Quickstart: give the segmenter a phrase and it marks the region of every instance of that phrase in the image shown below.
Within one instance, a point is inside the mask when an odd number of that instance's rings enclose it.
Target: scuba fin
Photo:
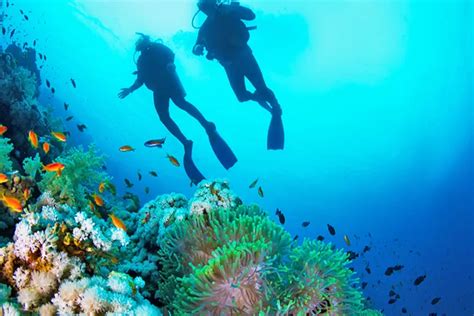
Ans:
[[[281,109],[280,107],[272,109],[272,116],[270,124],[268,131],[267,140],[267,150],[282,150],[284,147],[284,131],[283,124],[281,116],[282,116]]]
[[[216,156],[225,169],[229,169],[237,162],[237,158],[231,149],[222,137],[218,133],[215,128],[207,131],[210,143],[213,150]]]
[[[192,183],[196,185],[200,182],[205,179],[205,178],[197,168],[192,159],[192,150],[193,142],[189,140],[189,143],[184,146],[185,153],[184,154],[183,163],[185,171],[187,175],[190,179]]]

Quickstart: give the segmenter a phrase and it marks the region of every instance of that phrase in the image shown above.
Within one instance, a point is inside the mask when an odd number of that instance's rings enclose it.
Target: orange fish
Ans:
[[[168,154],[167,157],[171,163],[173,165],[177,167],[181,166],[180,165],[180,164],[176,158],[175,157]]]
[[[43,150],[45,153],[45,154],[49,154],[48,153],[50,149],[50,147],[49,143],[45,142],[44,142],[42,146]]]
[[[121,220],[112,213],[113,214],[109,214],[109,216],[111,219],[114,226],[125,231],[127,230],[126,226],[125,225],[122,220]]]
[[[95,211],[95,207],[93,203],[92,203],[90,200],[88,204],[90,208],[92,211]]]
[[[34,131],[30,130],[28,134],[28,140],[29,140],[31,145],[35,148],[38,148],[38,137],[36,133]]]
[[[103,182],[102,181],[99,185],[98,189],[100,193],[103,193],[105,189],[105,183]]]
[[[51,133],[57,140],[62,142],[66,142],[66,135],[64,133],[60,132],[51,132]]]
[[[29,188],[25,188],[23,192],[23,196],[26,202],[30,197],[30,190]]]
[[[5,206],[11,209],[12,211],[20,213],[22,212],[23,208],[20,201],[17,198],[13,197],[9,197],[2,195],[2,197],[0,198]]]
[[[8,178],[5,174],[1,173],[0,174],[0,184],[8,182],[9,179]]]
[[[96,205],[100,207],[104,206],[104,202],[102,198],[98,195],[97,194],[93,194],[92,196]]]
[[[53,162],[45,166],[43,166],[43,170],[50,172],[56,172],[58,176],[60,176],[62,172],[62,171],[65,167],[65,165],[61,163],[57,162]]]
[[[136,150],[131,146],[127,145],[126,145],[122,146],[118,149],[122,152],[127,152]]]
[[[0,135],[2,135],[8,130],[7,126],[2,125],[1,123],[0,126]]]

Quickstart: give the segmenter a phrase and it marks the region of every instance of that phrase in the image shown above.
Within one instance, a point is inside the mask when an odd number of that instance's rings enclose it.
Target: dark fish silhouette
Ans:
[[[77,127],[78,128],[80,132],[82,132],[88,127],[84,124],[78,124]]]
[[[20,9],[20,12],[23,16],[24,13],[22,9]]]
[[[40,53],[38,53],[38,55],[41,61],[43,59],[43,55]]]
[[[144,143],[144,146],[149,147],[157,147],[162,148],[164,143],[165,143],[166,138],[162,138],[160,139],[155,139],[149,140]]]
[[[396,299],[392,298],[388,301],[388,304],[394,304],[396,301]]]
[[[285,224],[285,217],[283,213],[277,208],[276,213],[274,213],[278,216],[280,224],[283,224],[281,225]]]
[[[47,58],[47,57],[44,53],[43,57],[46,62]]]
[[[72,79],[70,79],[72,84],[74,88],[76,88],[76,84],[75,80],[71,78]]]
[[[368,283],[366,282],[362,282],[361,287],[363,289],[365,289]]]
[[[142,176],[140,172],[137,172],[138,180],[139,181],[143,180],[142,179]]]
[[[36,40],[33,41],[33,46],[36,46]]]
[[[396,265],[391,268],[395,271],[399,271],[405,266],[401,265]]]
[[[368,252],[371,248],[369,246],[365,246],[363,250],[363,253]]]
[[[368,274],[371,274],[371,270],[369,266],[368,267],[367,265],[365,269]]]
[[[51,89],[52,94],[56,93],[55,92],[55,88],[54,87],[52,88]]]
[[[318,236],[317,237],[318,242],[319,241],[323,241],[324,239],[324,237],[320,235]]]
[[[262,187],[259,187],[258,190],[258,194],[262,199],[264,197],[264,193]]]
[[[47,80],[45,81],[46,83],[46,85],[49,89],[51,86],[51,85],[49,81],[50,80],[45,79]]]
[[[258,178],[254,180],[249,186],[250,189],[255,187],[258,181]]]
[[[359,255],[358,254],[354,252],[349,250],[348,252],[347,250],[347,254],[349,254],[348,260],[352,260],[351,261],[359,257]]]
[[[427,275],[423,275],[418,277],[417,277],[414,282],[414,285],[417,286],[419,285],[425,280],[426,276]]]
[[[73,119],[73,116],[70,116],[66,118],[66,121],[69,121]]]
[[[394,271],[392,267],[388,267],[385,272],[384,274],[387,276],[388,276],[392,275]]]
[[[149,194],[150,190],[149,187],[145,187],[145,193],[148,194]]]
[[[6,33],[6,31],[5,27],[2,26],[2,34],[5,35]]]
[[[10,38],[12,38],[15,33],[15,29],[13,29],[10,34]]]
[[[149,174],[154,177],[157,177],[158,175],[156,171],[150,171]]]
[[[298,235],[295,235],[294,239],[293,237],[293,241],[296,241],[298,239]]]
[[[24,15],[25,20],[28,21],[29,19],[27,15]]]
[[[64,104],[64,109],[67,111],[69,107],[69,104],[65,103]]]
[[[407,310],[404,306],[401,310],[402,313],[407,313]]]
[[[310,223],[310,221],[305,221],[302,223],[302,227],[308,227]]]
[[[128,188],[129,188],[133,187],[133,183],[129,180],[126,178],[125,177],[124,181],[127,187]]]
[[[327,224],[327,227],[330,234],[334,236],[336,233],[335,229],[334,228],[334,227],[329,224]]]
[[[392,296],[396,296],[396,293],[392,290],[390,290],[389,294],[390,298]]]
[[[435,297],[437,298],[432,299],[431,303],[432,305],[436,305],[441,299],[440,297]]]

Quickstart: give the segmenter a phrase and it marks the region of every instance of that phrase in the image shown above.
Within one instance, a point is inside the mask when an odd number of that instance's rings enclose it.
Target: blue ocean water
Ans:
[[[403,306],[413,315],[472,315],[474,311],[474,251],[472,245],[474,239],[473,48],[473,10],[471,1],[249,1],[240,3],[255,10],[258,19],[248,24],[258,26],[251,34],[250,44],[268,83],[282,105],[286,137],[285,150],[267,151],[266,137],[270,116],[256,104],[237,102],[220,64],[192,55],[191,50],[197,34],[190,24],[196,9],[195,1],[111,1],[21,0],[2,3],[3,25],[16,31],[12,38],[9,32],[0,39],[3,47],[14,41],[19,44],[36,42],[36,51],[48,56],[41,70],[43,83],[39,100],[52,106],[59,117],[75,116],[73,120],[65,122],[74,142],[85,145],[93,142],[107,157],[107,166],[122,192],[126,190],[123,178],[134,182],[132,190],[144,202],[162,193],[181,192],[189,196],[194,191],[183,169],[172,166],[166,158],[166,153],[182,157],[182,147],[162,125],[155,111],[151,92],[144,87],[122,100],[117,98],[118,90],[133,84],[135,32],[142,32],[161,40],[175,52],[177,69],[186,90],[188,100],[199,108],[206,118],[214,122],[240,161],[227,172],[215,157],[203,128],[184,112],[172,106],[171,113],[187,137],[194,141],[194,161],[206,178],[228,178],[233,190],[247,203],[257,203],[272,214],[279,208],[286,216],[286,228],[299,238],[323,235],[325,239],[359,254],[353,265],[362,281],[369,283],[363,292],[372,299],[374,308],[383,309],[385,315],[400,315]],[[142,145],[147,139],[167,137],[165,149],[146,148]],[[264,192],[263,199],[248,185],[257,177]],[[386,267],[401,264],[404,268],[390,276],[384,274]],[[391,288],[400,294],[400,299],[394,304],[387,304]],[[127,144],[136,147],[134,152],[120,153],[117,148]],[[426,274],[426,279],[419,287],[412,284],[416,277]],[[326,224],[336,227],[336,236],[329,236]],[[54,94],[43,84],[47,78],[56,89]],[[351,247],[343,242],[344,233],[351,239]],[[84,123],[88,128],[82,133],[75,127]],[[152,169],[159,173],[157,178],[147,175]],[[434,297],[442,297],[437,305],[430,304]],[[142,182],[137,182],[137,171],[144,175]],[[67,113],[63,107],[64,101],[71,105]],[[70,86],[71,77],[77,84],[77,89]],[[311,221],[308,227],[302,227],[302,221]],[[198,15],[196,23],[202,23],[203,17]],[[372,249],[362,253],[366,244]],[[143,192],[148,185],[150,194]]]

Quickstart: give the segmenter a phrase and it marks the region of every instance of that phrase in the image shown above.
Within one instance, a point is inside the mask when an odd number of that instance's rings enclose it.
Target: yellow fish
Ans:
[[[64,133],[60,132],[51,132],[51,133],[57,140],[62,142],[66,142],[66,135]]]
[[[127,229],[125,225],[121,219],[120,219],[112,213],[113,214],[109,214],[109,216],[112,222],[115,227],[123,230],[126,231]]]
[[[343,235],[345,236],[343,237],[345,242],[347,246],[350,246],[351,244],[350,240],[347,235]]]
[[[127,145],[123,145],[125,146],[122,146],[118,149],[122,152],[128,152],[136,150],[131,146]]]
[[[2,194],[1,198],[0,199],[6,207],[10,209],[15,212],[20,213],[22,212],[23,208],[21,203],[17,198],[13,197],[8,197]]]
[[[102,181],[99,185],[98,189],[100,193],[103,193],[105,189],[105,183],[103,182]]]
[[[180,165],[179,161],[173,156],[172,156],[168,154],[167,157],[171,163],[173,165],[177,167],[181,166]]]

